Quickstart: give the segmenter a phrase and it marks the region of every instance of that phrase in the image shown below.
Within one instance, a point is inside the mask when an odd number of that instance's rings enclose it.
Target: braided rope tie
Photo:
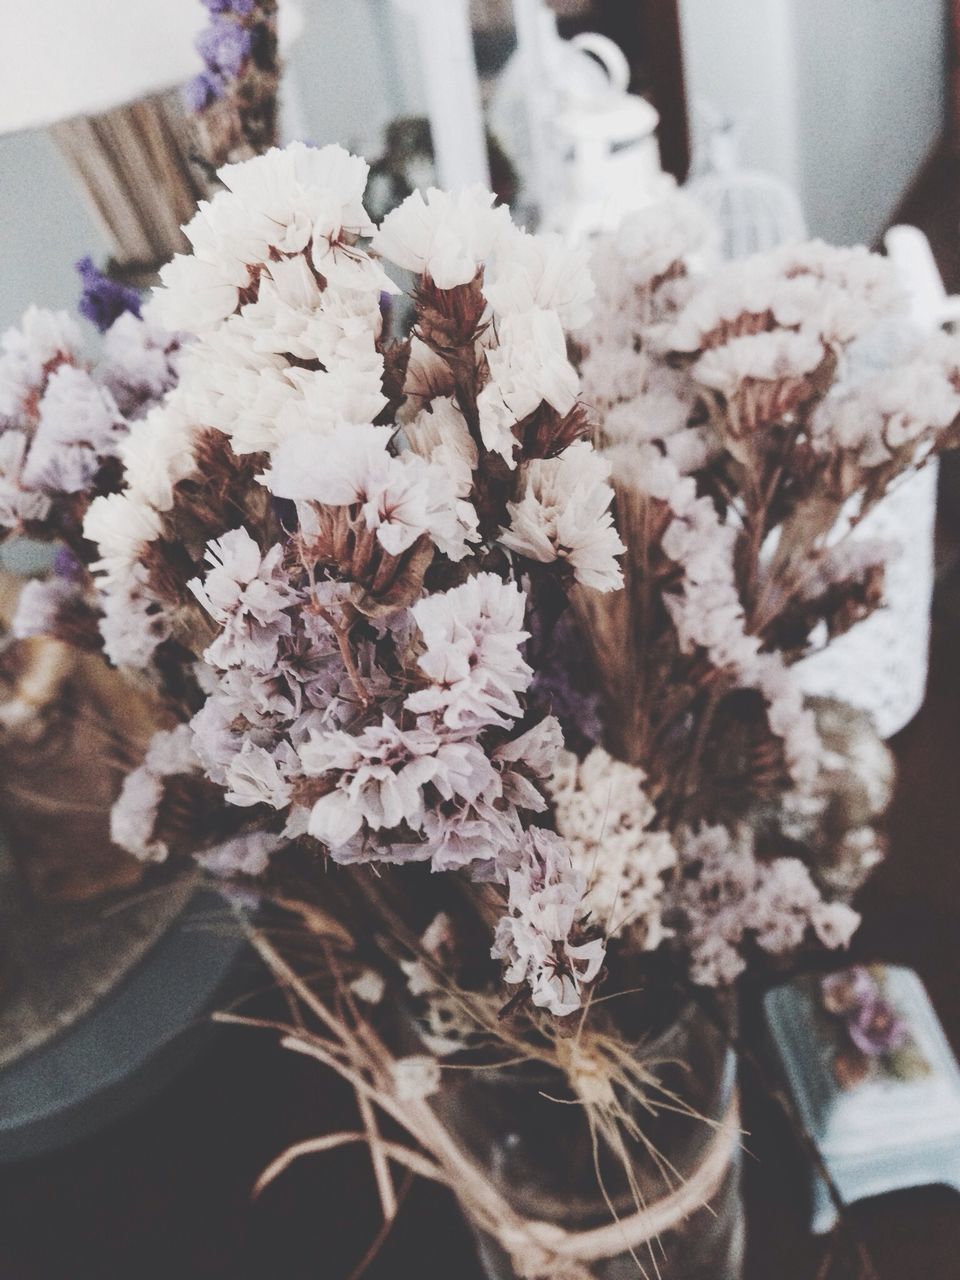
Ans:
[[[509,1254],[514,1269],[520,1280],[595,1280],[588,1264],[642,1247],[673,1229],[692,1214],[707,1205],[720,1190],[741,1137],[738,1101],[735,1092],[724,1118],[716,1129],[702,1160],[685,1181],[671,1193],[625,1218],[615,1219],[599,1227],[572,1232],[552,1223],[528,1220],[505,1222],[495,1233],[502,1248]]]

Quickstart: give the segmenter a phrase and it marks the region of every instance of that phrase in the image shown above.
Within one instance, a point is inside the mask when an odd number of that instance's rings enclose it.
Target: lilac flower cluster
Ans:
[[[176,382],[180,340],[158,326],[151,307],[141,311],[139,296],[101,275],[88,257],[79,265],[85,286],[79,309],[104,332],[99,359],[93,366],[82,359],[83,334],[69,315],[29,308],[19,327],[10,328],[0,340],[0,529],[7,535],[26,530],[35,536],[79,546],[84,515],[94,489],[109,490],[112,472],[139,429],[140,420]],[[36,584],[25,593],[16,626],[21,635],[56,632],[55,604],[65,607],[89,591],[89,576],[76,556],[61,546],[59,559],[70,567],[47,586]],[[142,629],[156,632],[150,646],[138,646],[146,661],[164,631],[153,618]],[[133,592],[124,626],[129,631],[137,611],[151,608]],[[119,661],[129,658],[120,646],[112,655]],[[75,583],[72,595],[65,588],[67,578]],[[105,619],[105,636],[109,642],[110,620]]]
[[[130,313],[139,319],[141,315],[142,303],[138,292],[111,279],[98,269],[90,256],[85,256],[76,263],[76,268],[81,278],[83,290],[78,309],[82,315],[93,323],[102,335],[124,314]]]
[[[568,1014],[600,967],[604,944],[585,929],[579,904],[586,883],[561,839],[532,832],[531,821],[549,808],[543,787],[563,742],[556,719],[528,714],[527,578],[610,591],[621,583],[607,472],[588,443],[562,324],[582,322],[591,291],[583,254],[568,262],[560,241],[527,236],[481,191],[412,197],[375,229],[363,209],[367,165],[337,147],[294,146],[220,170],[225,187],[185,230],[196,250],[165,267],[159,302],[167,322],[194,334],[176,389],[132,430],[123,449],[126,488],[91,504],[84,533],[98,544],[106,620],[129,618],[129,637],[111,636],[111,651],[147,653],[143,627],[204,636],[198,677],[206,699],[190,723],[191,751],[226,801],[275,834],[317,839],[337,863],[427,861],[436,872],[462,870],[510,889],[495,950],[540,1006]],[[383,337],[381,297],[397,288],[359,238],[372,235],[378,253],[419,274],[417,323],[398,366]],[[195,576],[172,583],[164,558],[174,544],[196,564]],[[183,530],[206,533],[201,564]],[[150,857],[152,840],[133,833],[128,846]],[[134,597],[151,603],[144,617],[129,607]]]
[[[257,15],[257,0],[202,0],[210,14],[210,21],[197,37],[195,46],[205,65],[203,69],[185,86],[184,95],[188,110],[198,114],[224,95],[230,82],[240,76],[251,58],[259,33],[260,20]]]
[[[880,984],[869,970],[861,966],[826,976],[821,982],[821,1002],[827,1012],[841,1019],[852,1044],[861,1054],[870,1059],[881,1058],[904,1047],[909,1038],[909,1028],[884,996]]]

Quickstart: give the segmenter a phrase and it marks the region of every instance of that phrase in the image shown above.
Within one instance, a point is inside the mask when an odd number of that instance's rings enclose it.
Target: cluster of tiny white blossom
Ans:
[[[893,548],[843,538],[853,512],[862,515],[899,476],[953,443],[960,418],[960,343],[952,336],[929,338],[913,329],[891,264],[862,248],[836,249],[819,242],[789,246],[719,267],[711,258],[711,231],[700,212],[677,192],[597,242],[592,263],[598,294],[593,320],[577,337],[583,394],[597,415],[595,437],[616,481],[618,523],[628,545],[626,600],[580,610],[620,749],[654,778],[650,804],[657,811],[665,792],[671,832],[690,799],[685,760],[713,733],[723,742],[724,691],[760,693],[767,729],[744,756],[744,781],[766,797],[779,788],[811,805],[828,767],[823,743],[790,665],[859,621],[882,602],[884,568]],[[681,841],[685,912],[676,923],[677,940],[690,951],[698,981],[730,981],[741,968],[740,944],[748,933],[763,950],[781,953],[801,943],[809,925],[827,946],[845,945],[855,917],[844,907],[827,903],[803,862],[744,853],[736,813],[724,813],[722,800],[710,821],[725,820]],[[651,743],[679,742],[680,792],[650,749]],[[874,857],[877,834],[866,824],[845,838]],[[555,800],[558,829],[572,840],[561,789]],[[610,865],[609,896],[629,895]],[[636,715],[622,711],[637,686],[644,690]],[[706,719],[700,737],[690,707]],[[607,767],[597,787],[614,786]],[[671,721],[671,698],[681,710],[680,721]],[[705,857],[688,853],[698,840]]]
[[[622,584],[607,467],[589,445],[564,330],[587,319],[592,288],[584,251],[524,233],[480,190],[412,196],[374,229],[362,207],[367,165],[341,148],[293,146],[220,171],[224,187],[185,228],[194,251],[165,267],[156,303],[166,323],[191,335],[177,388],[139,424],[122,448],[126,488],[93,501],[84,530],[100,547],[99,575],[108,619],[129,618],[136,638],[111,636],[113,656],[149,655],[130,598],[150,599],[153,631],[186,610],[155,566],[171,547],[191,551],[188,531],[210,520],[211,502],[200,512],[195,492],[211,493],[211,437],[224,441],[234,478],[247,457],[252,466],[186,587],[214,629],[198,675],[207,699],[191,723],[191,751],[231,805],[278,814],[277,831],[319,839],[337,862],[426,860],[438,871],[464,867],[511,884],[510,913],[496,941],[513,981],[529,980],[535,1004],[568,1013],[600,965],[602,942],[579,940],[581,882],[559,840],[546,854],[528,819],[547,808],[541,786],[563,741],[554,718],[523,724],[531,670],[524,658],[526,596],[519,577],[540,572],[607,592]],[[381,259],[417,274],[417,325],[399,360],[384,333],[384,297],[396,292]],[[155,857],[148,839],[135,830],[123,843]],[[563,911],[545,906],[564,886]],[[497,573],[480,569],[496,547]]]
[[[597,289],[597,301],[592,322],[578,336],[583,397],[597,415],[601,437],[606,444],[655,442],[684,473],[703,465],[709,453],[708,435],[692,421],[697,392],[688,371],[642,354],[652,335],[662,329],[691,295],[694,270],[710,258],[711,229],[701,210],[680,192],[626,218],[619,229],[600,238],[595,247],[592,262]]]
[[[665,874],[676,865],[677,857],[669,832],[653,829],[658,811],[644,790],[645,776],[640,769],[617,760],[597,746],[581,762],[571,752],[563,752],[547,784],[558,831],[571,850],[574,866],[585,878],[587,888],[582,904],[607,938],[621,937],[632,950],[655,950],[667,935],[661,917]]]
[[[667,505],[671,513],[660,543],[661,552],[683,569],[680,583],[663,593],[663,602],[673,622],[680,650],[684,653],[702,650],[716,669],[727,672],[739,688],[759,690],[765,700],[770,731],[782,741],[787,768],[795,785],[803,787],[814,781],[823,754],[812,712],[805,708],[801,688],[778,651],[764,651],[762,637],[750,632],[733,565],[738,529],[722,520],[710,497],[698,497],[694,478],[682,475],[673,463],[649,444],[633,449],[625,445],[611,451],[624,483]]]
[[[811,940],[843,947],[857,922],[849,907],[827,901],[805,861],[777,855],[829,793],[827,752],[790,665],[878,607],[886,548],[830,537],[852,497],[862,515],[898,475],[945,446],[960,421],[960,347],[955,340],[877,339],[900,303],[889,266],[864,250],[795,245],[716,269],[706,220],[682,194],[641,212],[589,250],[520,230],[484,190],[415,193],[375,227],[364,208],[367,164],[340,148],[293,145],[220,170],[223,187],[184,229],[194,251],[171,262],[147,311],[87,265],[86,313],[104,318],[103,358],[95,370],[82,363],[72,321],[33,310],[4,340],[0,363],[0,525],[97,545],[95,603],[83,572],[27,588],[14,627],[20,637],[60,632],[69,617],[77,644],[97,632],[112,663],[140,670],[193,714],[187,724],[159,733],[114,808],[113,839],[146,861],[164,861],[193,843],[210,871],[255,876],[284,842],[315,839],[337,864],[418,862],[474,877],[506,980],[536,1007],[569,1016],[609,960],[670,944],[687,953],[696,982],[732,982],[752,948],[778,956]],[[458,1052],[476,1032],[437,972],[455,966],[455,925],[439,915],[405,969],[431,1053]],[[423,1098],[437,1086],[433,1059],[407,1058],[397,1064],[396,1098]],[[865,800],[844,839],[870,859],[873,811]],[[371,969],[352,982],[356,999],[378,1001],[384,981]],[[409,308],[387,266],[413,274]],[[576,722],[569,753],[556,714]]]

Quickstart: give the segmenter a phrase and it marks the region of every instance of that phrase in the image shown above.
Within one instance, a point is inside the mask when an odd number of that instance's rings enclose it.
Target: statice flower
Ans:
[[[440,1066],[433,1057],[422,1055],[413,1055],[398,1059],[392,1065],[395,1093],[399,1102],[420,1101],[436,1093],[440,1086]]]
[[[129,420],[141,417],[169,391],[176,385],[181,351],[179,335],[169,333],[156,322],[154,304],[147,304],[140,315],[128,310],[119,315],[105,332],[101,357],[96,374],[97,378],[112,395],[123,415]]]
[[[586,442],[575,442],[556,458],[535,459],[527,464],[522,474],[523,488],[521,500],[508,504],[510,523],[500,536],[504,546],[528,558],[545,563],[560,560],[567,565],[576,581],[600,591],[614,590],[623,584],[622,574],[616,559],[625,549],[614,526],[610,506],[614,493],[608,482],[610,467]]]
[[[515,466],[515,438],[510,426],[530,415],[545,401],[563,417],[575,406],[579,384],[577,376],[567,357],[565,337],[557,314],[551,311],[533,309],[508,315],[498,327],[498,344],[486,352],[491,379],[481,393],[479,402],[480,426],[486,448],[501,454],[509,466]]]
[[[77,493],[86,490],[98,472],[104,459],[116,454],[119,443],[126,431],[126,425],[110,392],[99,386],[87,371],[68,364],[58,366],[50,376],[39,404],[37,425],[23,477],[26,487],[50,492]]]
[[[184,87],[183,92],[184,103],[191,114],[198,114],[208,107],[222,96],[224,89],[224,85],[222,79],[214,73],[205,69],[191,78]]]
[[[663,592],[663,602],[673,623],[682,653],[704,649],[714,667],[734,674],[740,687],[759,689],[766,702],[769,729],[782,741],[785,760],[793,781],[807,787],[816,775],[822,752],[812,712],[805,707],[800,687],[778,652],[763,652],[759,637],[750,633],[735,574],[734,564],[737,530],[729,524],[724,524],[710,499],[696,497],[695,485],[668,460],[646,446],[633,454],[633,467],[628,453],[616,455],[625,482],[635,483],[668,505],[676,517],[667,526],[661,542],[663,553],[683,567],[680,589]]]
[[[94,324],[101,333],[106,333],[120,316],[128,313],[138,318],[141,314],[141,299],[138,292],[111,279],[98,269],[90,256],[85,256],[75,264],[83,286],[83,291],[78,306],[80,313]]]
[[[618,229],[599,237],[594,247],[592,269],[603,304],[603,316],[619,310],[629,333],[632,318],[644,326],[653,319],[652,296],[659,284],[692,271],[699,261],[709,256],[716,233],[700,206],[681,191],[673,191],[668,197],[627,215]]]
[[[145,584],[145,576],[138,565],[122,584],[116,583],[113,589],[101,594],[102,615],[99,622],[99,629],[106,657],[116,666],[142,671],[148,668],[159,646],[171,636],[171,620]]]
[[[449,728],[469,732],[491,725],[506,726],[523,714],[518,695],[527,689],[532,673],[522,655],[522,645],[529,635],[523,628],[525,598],[521,590],[492,574],[482,573],[469,578],[462,586],[423,599],[412,608],[412,615],[423,636],[424,650],[417,663],[429,683],[426,687],[410,694],[404,705],[417,715],[431,714]]]
[[[499,238],[510,224],[509,212],[504,206],[494,207],[494,196],[479,187],[472,187],[453,195],[431,188],[423,195],[417,190],[386,216],[373,240],[374,250],[395,265],[428,278],[440,289],[449,290],[472,282],[481,264],[492,254]]]
[[[85,537],[99,547],[100,559],[96,567],[108,581],[112,579],[120,583],[128,582],[134,567],[145,547],[159,536],[162,526],[161,518],[153,508],[126,493],[113,493],[95,498],[88,508],[83,527]]]
[[[772,331],[734,337],[722,345],[710,349],[692,366],[691,375],[696,382],[719,393],[727,401],[727,416],[720,430],[732,440],[782,419],[815,394],[812,377],[825,358],[826,351],[820,334],[807,330],[776,329]],[[727,444],[735,454],[735,445]]]
[[[631,949],[655,950],[667,934],[661,918],[665,888],[664,875],[676,866],[677,855],[669,832],[652,830],[658,812],[644,790],[645,775],[640,769],[614,759],[598,746],[581,762],[570,752],[561,753],[546,784],[558,831],[568,847],[574,868],[583,875],[586,888],[582,902],[582,910],[607,938],[622,936]]]
[[[682,937],[689,953],[692,979],[703,986],[729,985],[746,966],[742,948],[751,937],[762,950],[774,955],[784,955],[796,949],[813,930],[824,944],[838,949],[847,946],[858,921],[857,914],[843,904],[825,904],[805,865],[794,857],[780,857],[764,862],[755,856],[751,834],[743,827],[734,833],[722,826],[683,832],[678,845],[684,874],[678,886],[677,906],[682,922]],[[823,908],[833,905],[832,921],[843,928],[824,928]]]
[[[188,411],[181,395],[174,394],[149,410],[145,416],[131,423],[127,434],[118,447],[118,453],[123,462],[129,494],[159,513],[167,512],[173,506],[176,485],[197,473],[197,461],[194,450],[197,434],[193,417]]]
[[[245,808],[260,804],[267,804],[276,809],[284,809],[290,804],[291,792],[285,766],[296,767],[293,749],[285,743],[275,752],[247,740],[229,762],[225,771],[226,800],[232,804]]]
[[[539,309],[557,313],[564,330],[580,330],[591,318],[595,287],[590,271],[590,254],[587,246],[571,244],[558,234],[531,235],[513,226],[497,240],[493,271],[485,278],[484,293],[498,318]]]
[[[457,500],[448,472],[410,453],[395,455],[389,449],[393,433],[389,427],[343,425],[332,432],[326,450],[318,449],[314,435],[302,434],[285,441],[276,452],[268,482],[273,493],[287,499],[309,500],[325,506],[356,509],[357,516],[387,552],[398,557],[426,534],[452,559],[461,560],[467,553],[466,537],[473,537],[476,520],[467,504]]]
[[[15,430],[0,431],[0,528],[17,529],[32,521],[41,521],[48,515],[51,505],[50,497],[41,492],[31,491],[24,483],[23,477],[29,442],[25,433]]]
[[[293,625],[287,610],[298,598],[282,570],[283,547],[275,545],[264,554],[245,528],[240,527],[209,543],[205,559],[209,567],[202,581],[193,578],[187,585],[205,609],[224,628],[203,657],[215,667],[224,668],[248,664],[258,670],[268,670],[276,664],[280,639],[291,634]]]
[[[237,76],[251,53],[252,40],[250,31],[242,25],[232,21],[215,18],[197,36],[196,47],[212,76],[227,78]]]
[[[218,877],[260,877],[266,872],[272,855],[282,848],[285,842],[281,836],[268,832],[255,831],[239,835],[211,849],[200,852],[196,855],[196,861],[203,869]]]
[[[334,857],[366,826],[370,831],[392,830],[404,825],[414,832],[422,826],[425,805],[424,788],[429,782],[439,786],[450,797],[465,786],[470,794],[479,791],[472,777],[477,765],[489,772],[490,766],[480,749],[469,750],[469,744],[457,744],[453,753],[432,732],[421,730],[402,731],[389,717],[381,725],[368,727],[358,736],[342,732],[315,737],[300,749],[301,762],[308,776],[337,775],[336,788],[316,802],[310,816],[310,833],[330,847]]]
[[[9,328],[0,339],[0,430],[17,425],[32,417],[47,379],[57,366],[64,363],[75,363],[83,340],[78,326],[66,312],[53,312],[30,305],[18,326]]]
[[[214,326],[233,313],[249,291],[255,292],[261,270],[274,259],[307,251],[316,270],[335,286],[375,291],[396,288],[356,242],[356,238],[374,231],[361,202],[369,166],[335,145],[317,149],[295,142],[283,150],[274,149],[245,163],[224,166],[218,173],[226,188],[202,207],[184,230],[194,249],[192,256],[179,255],[160,272],[165,289],[160,295],[161,320],[171,328],[198,331]]]
[[[124,779],[119,797],[111,812],[111,840],[143,861],[165,861],[170,851],[167,843],[156,835],[155,830],[160,806],[163,799],[165,779],[178,774],[193,774],[197,768],[197,761],[191,745],[191,734],[188,725],[180,725],[176,729],[160,731],[151,739],[143,764]]]
[[[578,943],[572,941],[582,916],[585,881],[583,874],[573,868],[568,850],[558,835],[531,827],[516,854],[503,857],[509,892],[509,912],[498,925],[491,954],[506,963],[505,977],[508,982],[530,984],[532,1002],[562,1018],[580,1008],[582,986],[597,977],[606,953],[601,939],[595,938]]]
[[[936,436],[960,417],[960,389],[941,362],[924,354],[896,369],[882,371],[826,398],[818,405],[812,424],[812,440],[815,448],[822,452],[837,450],[854,455],[861,466],[874,467],[886,463],[901,450],[919,463],[933,446]]]

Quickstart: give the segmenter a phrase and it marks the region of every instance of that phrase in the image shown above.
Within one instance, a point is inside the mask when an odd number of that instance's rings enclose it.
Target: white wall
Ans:
[[[680,11],[684,69],[694,159],[701,149],[710,126],[700,107],[711,107],[738,123],[743,161],[777,176],[794,187],[800,186],[801,172],[795,78],[799,72],[793,55],[789,10],[786,0],[681,0]]]
[[[811,233],[839,242],[873,242],[888,222],[940,136],[945,108],[947,50],[945,0],[680,0],[685,71],[695,144],[702,138],[704,125],[695,112],[698,100],[705,99],[741,124],[741,155],[745,164],[772,172],[791,184],[800,195]]]
[[[884,230],[942,134],[946,108],[947,22],[943,0],[794,0],[792,12],[795,47],[803,74],[798,77],[798,117],[803,133],[801,190],[810,227],[825,238],[841,242],[859,239],[872,244]]]
[[[106,256],[106,240],[74,185],[70,171],[52,142],[44,133],[19,133],[0,137],[0,333],[17,320],[31,302],[48,307],[73,307],[80,293],[73,263],[88,252],[98,259]]]

